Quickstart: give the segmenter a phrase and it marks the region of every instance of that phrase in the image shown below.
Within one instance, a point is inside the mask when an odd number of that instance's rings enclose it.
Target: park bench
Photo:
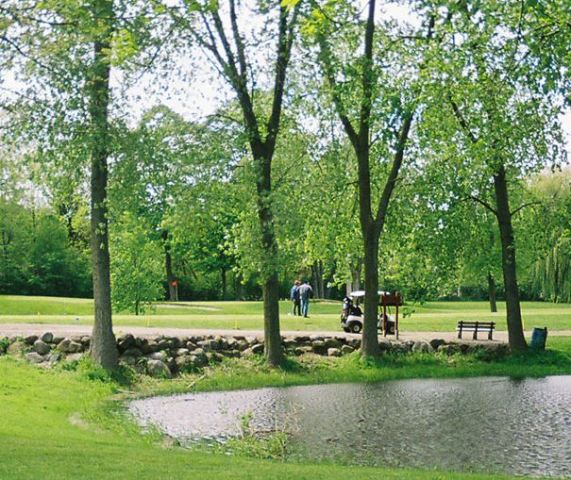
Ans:
[[[467,321],[459,321],[457,327],[458,334],[458,338],[461,339],[463,332],[473,332],[473,339],[477,341],[478,332],[488,332],[488,340],[492,340],[492,335],[495,328],[495,322],[481,322],[477,321],[473,322]]]

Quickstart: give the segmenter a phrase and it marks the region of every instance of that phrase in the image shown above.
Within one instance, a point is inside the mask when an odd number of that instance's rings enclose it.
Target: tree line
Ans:
[[[247,2],[69,0],[5,1],[0,3],[2,67],[26,86],[3,100],[6,149],[36,169],[52,195],[74,196],[78,204],[63,203],[89,222],[89,245],[95,312],[92,357],[108,369],[118,363],[112,329],[112,283],[117,306],[141,308],[149,298],[162,296],[161,285],[166,275],[170,298],[176,298],[181,271],[218,272],[223,296],[231,274],[236,286],[252,281],[261,289],[264,305],[265,353],[270,365],[282,364],[278,301],[286,275],[310,270],[320,284],[363,283],[366,291],[362,354],[377,356],[377,288],[396,288],[427,296],[449,291],[471,276],[487,283],[492,307],[497,282],[504,286],[510,347],[525,350],[520,307],[522,262],[532,290],[559,301],[568,297],[568,231],[552,208],[568,213],[568,176],[537,174],[566,162],[560,119],[568,101],[570,12],[566,1],[399,1],[407,13],[406,21],[395,21],[384,2],[317,1]],[[147,111],[135,127],[130,123],[128,93],[144,76],[174,71],[173,59],[183,59],[195,69],[208,70],[229,93],[227,101],[205,121],[189,121],[159,105]],[[544,193],[559,182],[560,194]],[[168,96],[169,85],[159,86]]]

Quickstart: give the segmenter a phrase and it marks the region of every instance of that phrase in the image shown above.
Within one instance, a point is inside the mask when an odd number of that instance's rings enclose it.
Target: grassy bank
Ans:
[[[113,317],[116,326],[135,326],[229,329],[253,330],[263,328],[262,302],[177,302],[173,303],[158,303],[153,311],[139,317],[119,312]],[[93,300],[49,297],[0,296],[0,323],[29,323],[92,324]],[[401,330],[406,331],[453,331],[459,320],[496,321],[498,330],[505,330],[505,305],[500,302],[498,313],[490,314],[487,302],[428,302],[422,305],[410,305],[406,308],[413,314],[401,319]],[[339,316],[342,303],[335,301],[313,301],[310,308],[310,318],[306,319],[289,316],[290,302],[282,301],[280,305],[282,330],[332,331],[339,330]],[[551,330],[571,330],[571,305],[536,302],[522,302],[523,316],[526,329],[530,330],[535,326],[546,326]]]
[[[130,385],[119,384],[107,379],[98,372],[84,366],[74,371],[63,370],[47,371],[24,364],[7,357],[0,357],[0,403],[2,414],[0,425],[0,479],[132,478],[153,479],[159,478],[306,479],[370,479],[374,478],[435,479],[483,479],[507,477],[432,471],[301,464],[234,457],[165,447],[158,435],[144,435],[122,415],[116,400],[136,395],[178,391],[203,391],[270,386],[279,386],[329,382],[368,381],[418,377],[445,377],[475,375],[498,375],[533,376],[571,372],[571,338],[557,338],[552,343],[553,350],[547,353],[489,362],[473,357],[439,357],[419,355],[386,358],[378,364],[363,365],[356,355],[337,359],[310,359],[290,363],[288,369],[281,371],[269,370],[257,361],[230,361],[208,370],[203,374],[188,375],[173,381],[141,379]]]

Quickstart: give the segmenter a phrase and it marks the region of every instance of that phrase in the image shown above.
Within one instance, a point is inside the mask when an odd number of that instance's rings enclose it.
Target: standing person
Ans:
[[[290,299],[293,304],[293,310],[292,314],[294,315],[301,316],[301,311],[300,290],[299,292],[300,286],[300,281],[296,280],[290,291]]]
[[[308,318],[309,298],[312,296],[313,292],[312,288],[306,280],[299,288],[299,292],[301,303],[301,312],[304,317]]]

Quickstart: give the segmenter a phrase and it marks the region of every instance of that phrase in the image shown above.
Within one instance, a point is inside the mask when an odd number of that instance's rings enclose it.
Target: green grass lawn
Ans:
[[[356,355],[335,359],[314,359],[305,364],[293,361],[286,371],[270,370],[255,361],[231,360],[206,372],[206,376],[190,375],[171,381],[149,379],[127,386],[103,379],[92,368],[83,366],[76,371],[39,369],[8,357],[0,357],[0,479],[153,479],[376,479],[478,479],[511,478],[502,476],[420,470],[374,468],[328,464],[319,465],[263,460],[165,447],[157,434],[143,434],[125,416],[118,400],[141,394],[192,390],[197,391],[344,381],[376,381],[396,378],[464,376],[469,375],[541,375],[571,372],[571,338],[553,338],[552,350],[544,354],[531,354],[524,358],[510,358],[495,362],[486,362],[469,357],[440,357],[432,355],[415,355],[387,358],[379,364],[364,366]]]
[[[115,325],[192,328],[214,328],[251,330],[263,328],[261,302],[204,302],[192,302],[158,303],[153,311],[139,317],[121,312],[114,316]],[[92,324],[93,300],[49,297],[0,296],[0,323],[33,323]],[[400,319],[401,331],[453,331],[459,320],[497,321],[499,330],[505,330],[505,305],[499,302],[499,313],[490,314],[487,302],[430,302],[420,305],[407,305],[411,315]],[[339,330],[340,301],[313,301],[310,307],[310,318],[304,319],[288,315],[291,306],[289,301],[280,302],[282,330],[332,331]],[[522,302],[524,325],[527,331],[536,326],[541,327],[546,326],[551,330],[571,330],[571,305],[540,302]]]

